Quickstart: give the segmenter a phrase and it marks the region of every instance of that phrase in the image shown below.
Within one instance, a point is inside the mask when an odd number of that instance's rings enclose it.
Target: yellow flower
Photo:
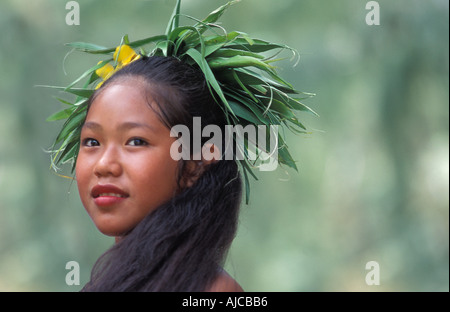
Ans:
[[[94,88],[97,89],[118,70],[134,61],[139,59],[141,56],[135,53],[135,52],[130,46],[126,45],[122,45],[117,47],[113,56],[113,59],[117,61],[117,64],[115,68],[110,64],[108,63],[96,70],[96,74],[103,80]]]
[[[117,47],[113,56],[114,60],[117,60],[118,64],[122,67],[140,58],[140,55],[136,54],[134,50],[130,47],[127,45],[123,45],[118,47]]]
[[[96,74],[104,80],[106,80],[111,76],[114,71],[114,67],[110,64],[108,63],[96,70]],[[99,61],[97,65],[101,63],[103,61]]]

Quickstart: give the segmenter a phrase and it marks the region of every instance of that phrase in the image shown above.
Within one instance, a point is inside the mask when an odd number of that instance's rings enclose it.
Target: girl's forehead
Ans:
[[[149,83],[145,80],[145,78],[138,76],[127,75],[125,76],[121,76],[113,80],[102,89],[98,90],[102,93],[112,87],[120,87],[124,89],[128,89],[131,91],[138,91],[144,94],[150,94],[151,92]]]
[[[95,119],[111,120],[124,119],[131,117],[141,119],[149,119],[153,120],[157,117],[156,115],[158,108],[149,91],[142,84],[127,80],[127,81],[115,83],[108,85],[95,97],[88,112],[86,120]]]
[[[151,88],[149,83],[146,82],[143,78],[139,77],[129,76],[121,77],[107,85],[102,89],[98,90],[98,94],[96,94],[91,104],[92,105],[99,100],[104,100],[106,97],[109,101],[120,100],[132,100],[132,102],[143,102],[154,109],[157,108],[154,102],[154,93]]]

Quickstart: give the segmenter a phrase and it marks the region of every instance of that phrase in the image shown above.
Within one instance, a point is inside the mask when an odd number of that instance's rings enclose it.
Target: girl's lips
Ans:
[[[94,198],[94,201],[97,206],[109,206],[120,203],[121,202],[126,199],[125,197],[107,196],[99,196],[101,197]]]
[[[96,205],[101,206],[107,206],[119,203],[129,197],[127,193],[121,189],[111,184],[105,185],[97,185],[92,188],[91,195],[93,198]]]

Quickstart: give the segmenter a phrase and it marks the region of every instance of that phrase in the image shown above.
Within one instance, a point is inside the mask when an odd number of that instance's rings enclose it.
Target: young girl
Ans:
[[[84,52],[108,55],[108,59],[100,62],[63,90],[76,95],[77,99],[66,109],[51,116],[49,120],[67,119],[54,144],[54,165],[71,161],[75,164],[77,184],[82,203],[95,224],[102,233],[115,237],[116,243],[99,258],[83,291],[242,291],[241,286],[222,269],[226,254],[236,233],[243,186],[248,199],[249,190],[248,175],[253,175],[250,167],[255,165],[254,155],[276,158],[277,163],[297,169],[280,132],[275,135],[278,144],[268,149],[265,144],[272,141],[272,127],[285,126],[297,132],[304,132],[304,127],[295,116],[294,111],[312,111],[291,95],[301,93],[277,75],[271,63],[282,49],[294,50],[286,46],[250,38],[247,34],[235,31],[229,33],[215,23],[232,1],[221,7],[193,26],[179,26],[180,4],[179,0],[165,34],[131,42],[124,36],[119,47],[110,49],[91,44],[75,43],[69,45]],[[224,157],[230,144],[226,134],[230,124],[258,132],[258,138],[243,137],[240,154],[244,159]],[[187,128],[188,138],[183,134],[182,139],[195,144],[177,145],[180,136],[170,130],[180,125]],[[197,137],[210,125],[223,135],[213,140],[206,136]],[[181,148],[189,157],[173,157],[173,151]],[[73,88],[75,84],[89,76],[84,88]],[[147,54],[144,46],[153,42],[156,48]],[[278,51],[270,56],[260,54],[274,49]],[[201,130],[194,122],[201,119]],[[133,48],[140,48],[141,54],[136,54]],[[233,156],[238,152],[233,145]],[[249,152],[252,145],[257,148]]]
[[[116,244],[100,258],[93,270],[92,279],[82,290],[117,291],[241,291],[240,286],[220,267],[235,234],[241,195],[241,184],[237,164],[233,161],[219,160],[172,160],[170,149],[175,140],[170,134],[170,129],[177,124],[192,126],[193,116],[200,116],[204,124],[225,125],[223,114],[212,98],[201,72],[173,58],[163,57],[143,57],[113,74],[94,94],[89,103],[87,115],[81,133],[81,143],[76,166],[77,182],[82,203],[98,228],[102,233],[116,237]]]

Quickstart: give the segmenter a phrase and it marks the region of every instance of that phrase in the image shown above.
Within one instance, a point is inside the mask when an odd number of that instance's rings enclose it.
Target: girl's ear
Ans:
[[[186,161],[185,167],[184,178],[184,187],[191,187],[197,180],[205,170],[207,166],[220,160],[221,158],[221,151],[215,145],[211,143],[207,143],[202,147],[202,151],[206,149],[209,151],[210,155],[214,155],[211,160],[206,160],[203,156],[203,152],[201,156],[201,160],[190,160]],[[199,157],[194,157],[197,158]]]

